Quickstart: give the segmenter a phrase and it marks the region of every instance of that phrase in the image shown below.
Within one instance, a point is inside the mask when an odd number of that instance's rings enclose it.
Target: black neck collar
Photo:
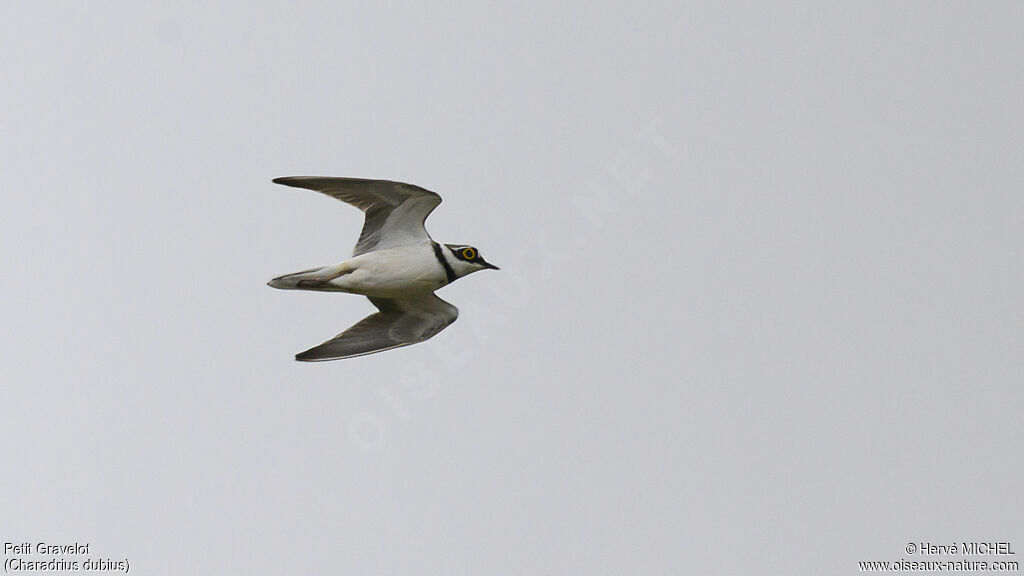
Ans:
[[[444,269],[447,279],[447,283],[453,282],[457,277],[454,271],[444,256],[440,245],[436,242],[432,242],[433,249],[436,257]]]

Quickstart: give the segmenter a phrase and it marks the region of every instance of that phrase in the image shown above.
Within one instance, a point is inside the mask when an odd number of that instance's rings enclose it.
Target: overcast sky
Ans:
[[[907,559],[906,543],[1007,542],[1024,551],[1021,459],[1024,179],[1024,5],[1017,2],[775,4],[415,3],[387,8],[370,2],[7,3],[0,25],[0,258],[2,479],[0,541],[91,544],[92,559],[126,559],[137,574],[809,574],[857,572],[857,561]],[[363,214],[326,196],[270,183],[285,175],[351,176],[410,181],[445,198],[426,224],[435,241],[474,245],[502,271],[476,273],[439,292],[461,310],[459,321],[427,343],[356,359],[306,365],[292,359],[373,311],[362,296],[272,290],[267,279],[346,259],[358,236]]]

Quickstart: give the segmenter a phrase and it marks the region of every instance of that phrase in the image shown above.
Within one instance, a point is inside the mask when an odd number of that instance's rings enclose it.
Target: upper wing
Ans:
[[[364,355],[421,342],[431,338],[456,320],[458,309],[430,292],[426,295],[407,299],[391,299],[369,298],[380,311],[367,317],[335,337],[318,346],[296,355],[296,361],[317,361],[339,359]]]
[[[430,239],[424,225],[425,219],[443,200],[435,193],[414,185],[384,180],[373,180],[352,178],[299,176],[273,179],[275,183],[317,191],[353,205],[365,213],[364,225],[353,253],[356,256],[376,249]]]

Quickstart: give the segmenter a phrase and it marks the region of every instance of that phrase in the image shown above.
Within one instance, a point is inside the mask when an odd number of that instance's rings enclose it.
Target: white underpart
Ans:
[[[338,265],[338,271],[343,273],[329,282],[341,291],[369,296],[387,298],[396,298],[435,291],[446,283],[446,277],[443,268],[436,258],[432,246],[429,242],[423,242],[373,251],[350,259]]]

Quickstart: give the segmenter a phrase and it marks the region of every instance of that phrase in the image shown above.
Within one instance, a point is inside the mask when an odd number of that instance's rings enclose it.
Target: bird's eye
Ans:
[[[477,255],[475,250],[472,248],[466,248],[462,251],[462,255],[466,260],[470,261],[475,259]]]

